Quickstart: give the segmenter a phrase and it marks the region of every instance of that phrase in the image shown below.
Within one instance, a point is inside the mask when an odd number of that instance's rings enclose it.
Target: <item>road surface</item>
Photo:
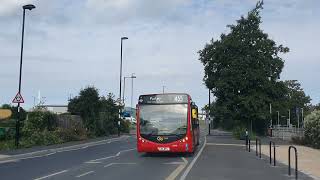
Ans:
[[[191,157],[180,154],[171,154],[153,155],[139,154],[136,150],[136,139],[134,135],[123,136],[118,138],[103,141],[99,143],[73,147],[39,154],[30,154],[5,161],[0,161],[0,180],[13,180],[32,179],[36,180],[47,179],[57,179],[61,180],[80,179],[96,180],[107,179],[114,180],[121,179],[140,180],[144,179],[149,180],[197,179],[217,179],[221,180],[228,179],[275,179],[290,179],[281,168],[273,168],[263,161],[256,158],[253,153],[249,153],[245,151],[241,141],[234,140],[228,135],[221,134],[216,136],[205,136],[206,132],[202,129],[201,143],[195,154]]]

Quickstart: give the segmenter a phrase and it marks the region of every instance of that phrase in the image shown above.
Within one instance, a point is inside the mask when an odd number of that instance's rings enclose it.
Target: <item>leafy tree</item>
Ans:
[[[281,97],[282,93],[279,93],[285,88],[283,83],[277,81],[284,66],[284,62],[278,54],[288,52],[290,49],[281,45],[277,46],[275,42],[265,33],[260,29],[261,19],[260,12],[264,2],[258,2],[255,8],[248,13],[247,17],[242,17],[237,21],[236,25],[227,25],[230,29],[230,33],[226,34],[221,34],[220,40],[212,41],[205,45],[204,49],[199,51],[200,56],[199,60],[203,63],[205,72],[204,81],[207,87],[211,89],[216,98],[216,102],[213,110],[216,120],[224,127],[229,129],[238,124],[249,125],[251,119],[256,130],[262,133],[270,118],[269,111],[269,104],[275,100]]]
[[[320,112],[319,110],[315,110],[317,111],[314,111],[305,118],[305,139],[307,142],[308,143],[317,148],[320,148]]]
[[[77,114],[81,116],[84,121],[84,126],[88,129],[90,133],[96,136],[100,136],[117,133],[117,127],[119,107],[115,105],[116,103],[114,95],[110,93],[105,98],[104,96],[100,97],[97,89],[93,87],[88,87],[85,89],[81,90],[79,96],[76,97],[70,100],[68,107],[69,112],[73,114]],[[127,131],[124,126],[121,131]],[[125,123],[120,123],[123,124]]]
[[[97,121],[101,106],[99,94],[97,89],[93,87],[88,87],[86,88],[81,90],[78,96],[72,99],[70,99],[70,101],[68,105],[68,111],[72,114],[77,114],[81,116],[83,118],[85,127],[90,131],[94,132],[95,130],[95,121]]]

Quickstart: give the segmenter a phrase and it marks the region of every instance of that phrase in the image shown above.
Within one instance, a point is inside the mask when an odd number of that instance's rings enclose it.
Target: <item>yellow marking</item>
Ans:
[[[182,160],[185,162],[181,164],[165,179],[168,180],[174,180],[182,171],[186,166],[188,163],[188,161],[183,157],[182,156]]]

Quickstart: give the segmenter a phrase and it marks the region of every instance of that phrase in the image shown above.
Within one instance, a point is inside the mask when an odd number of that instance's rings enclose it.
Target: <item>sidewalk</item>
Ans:
[[[244,145],[244,141],[234,139],[231,133],[220,131],[214,130],[211,136],[207,136],[207,142],[205,148],[188,175],[187,179],[193,180],[191,179],[203,180],[210,179],[233,180],[233,179],[238,180],[259,179],[260,180],[282,180],[291,179],[295,177],[293,176],[289,177],[287,174],[287,166],[279,163],[278,167],[273,167],[269,165],[269,163],[256,157],[254,153],[247,152]],[[299,179],[307,179],[305,180],[313,179],[300,172],[299,171]]]
[[[309,175],[315,179],[320,179],[320,150],[314,149],[309,147],[297,145],[294,145],[297,149],[298,159],[298,167],[299,171],[304,172],[304,173]],[[276,146],[276,159],[277,161],[282,163],[288,165],[288,149],[290,145],[293,145],[290,142],[272,138],[263,138],[262,140],[261,153],[269,157],[269,144],[270,140],[275,142]],[[291,166],[294,167],[295,160],[294,159],[294,150],[291,150],[292,157],[291,158]],[[251,147],[255,152],[255,141],[252,141],[252,147]]]

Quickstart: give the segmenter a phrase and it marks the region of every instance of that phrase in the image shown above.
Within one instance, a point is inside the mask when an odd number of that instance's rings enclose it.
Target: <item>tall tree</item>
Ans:
[[[282,96],[279,92],[284,89],[283,83],[277,81],[283,68],[284,62],[278,54],[288,52],[290,49],[281,45],[277,46],[275,42],[265,33],[260,29],[261,19],[260,12],[263,8],[263,2],[259,1],[254,9],[248,12],[247,17],[241,17],[235,25],[227,25],[230,29],[230,33],[226,34],[221,34],[220,40],[212,41],[205,45],[204,49],[199,51],[200,56],[199,60],[203,63],[205,72],[204,81],[207,87],[212,90],[217,99],[214,110],[216,121],[226,128],[231,128],[236,124],[248,125],[252,119],[258,131],[262,132],[269,121],[269,104],[274,100]]]

